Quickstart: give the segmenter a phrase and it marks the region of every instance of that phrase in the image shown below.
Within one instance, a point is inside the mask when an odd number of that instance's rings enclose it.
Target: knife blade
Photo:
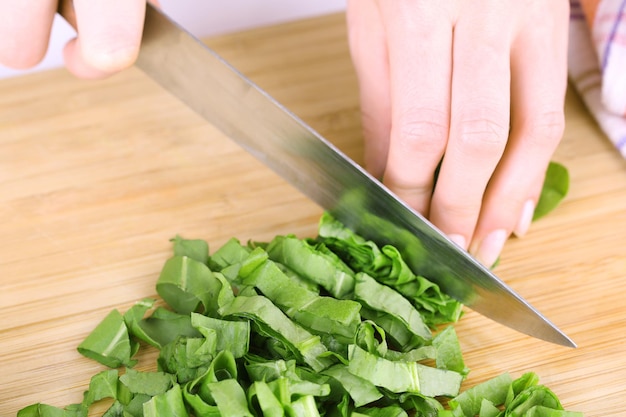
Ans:
[[[344,224],[362,236],[380,245],[391,244],[398,248],[409,266],[416,272],[437,283],[442,290],[477,312],[497,322],[531,336],[568,347],[576,347],[575,343],[537,310],[490,271],[450,240],[424,217],[409,207],[357,164],[204,44],[154,7],[148,4],[141,46],[136,65],[163,88],[176,97]],[[74,23],[72,2],[61,2],[59,11],[70,23]]]

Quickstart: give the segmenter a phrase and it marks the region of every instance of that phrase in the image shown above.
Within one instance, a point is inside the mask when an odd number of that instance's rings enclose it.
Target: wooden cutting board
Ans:
[[[13,416],[20,408],[38,401],[60,406],[80,401],[91,376],[103,367],[78,355],[75,348],[111,309],[127,310],[136,300],[155,296],[154,283],[171,249],[169,239],[176,235],[206,239],[214,249],[230,238],[267,240],[277,234],[315,235],[320,209],[133,68],[102,82],[79,81],[60,69],[0,82],[0,416]],[[623,416],[626,379],[626,165],[595,125],[578,98],[570,90],[567,100],[567,130],[554,159],[570,168],[571,190],[566,202],[551,215],[537,222],[526,237],[509,241],[496,272],[579,344],[579,349],[562,348],[513,332],[469,310],[456,327],[471,371],[466,387],[509,370],[515,377],[532,370],[559,395],[567,409],[582,411],[589,417]],[[355,159],[361,161],[361,140],[356,83],[348,53],[343,15],[333,15],[211,39],[208,43],[265,89]],[[139,369],[151,369],[155,353],[150,351],[140,357]]]

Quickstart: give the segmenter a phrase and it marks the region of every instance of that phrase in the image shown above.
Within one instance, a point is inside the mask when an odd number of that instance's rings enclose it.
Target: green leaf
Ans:
[[[459,393],[462,376],[457,372],[433,368],[412,362],[397,362],[388,360],[368,352],[355,345],[349,345],[349,363],[348,368],[350,372],[362,378],[370,381],[375,385],[396,393],[419,393],[426,396],[453,396]]]
[[[432,343],[436,350],[436,366],[441,369],[446,369],[455,371],[465,376],[469,373],[469,369],[465,365],[463,358],[459,341],[455,330],[452,326],[448,326],[434,337]]]
[[[383,397],[382,393],[369,381],[351,373],[346,365],[341,364],[337,364],[321,372],[322,373],[335,379],[350,396],[354,402],[355,406],[358,407],[372,403]]]
[[[119,377],[119,381],[125,385],[133,394],[143,394],[153,396],[163,394],[171,388],[176,382],[174,377],[170,374],[162,372],[139,372],[132,369],[127,369],[125,374]]]
[[[357,413],[352,413],[351,417],[357,416],[380,417],[409,417],[405,410],[401,407],[397,405],[390,405],[392,406],[383,407],[359,408]]]
[[[176,376],[177,381],[182,384],[195,379],[204,373],[216,354],[216,341],[214,337],[211,341],[207,338],[191,338],[182,336],[163,347],[160,352],[157,362],[159,370]]]
[[[206,265],[186,256],[175,256],[166,262],[161,272],[156,285],[157,292],[175,311],[181,314],[188,314],[198,310],[201,304],[207,312],[213,312],[217,310],[216,299],[222,289],[223,284]]]
[[[64,408],[65,413],[65,417],[87,417],[88,415],[88,407],[87,407],[82,404],[71,404]]]
[[[386,333],[378,324],[370,320],[365,320],[360,324],[355,340],[355,344],[370,353],[377,354],[378,356],[385,357],[390,353],[386,340]]]
[[[570,179],[568,170],[564,165],[554,162],[550,162],[546,172],[544,183],[541,192],[540,196],[534,211],[533,220],[536,220],[544,216],[557,207],[566,196],[568,192]]]
[[[359,313],[361,306],[358,302],[350,300],[339,300],[335,298],[321,296],[305,287],[285,274],[277,263],[268,259],[268,254],[261,248],[256,248],[243,263],[239,274],[243,283],[257,288],[288,316],[299,324],[316,334],[330,334],[340,342],[346,344],[352,342],[357,328],[361,321]]]
[[[456,397],[449,401],[449,405],[453,411],[457,411],[462,413],[461,415],[475,416],[479,413],[482,404],[482,400],[486,399],[496,406],[504,404],[509,389],[512,383],[512,379],[508,373],[504,373],[500,375],[466,390]]]
[[[397,248],[388,245],[380,247],[360,237],[327,215],[320,221],[320,236],[315,240],[278,236],[268,244],[255,242],[244,246],[232,238],[210,258],[206,242],[173,238],[175,256],[167,261],[157,283],[157,291],[178,313],[163,307],[154,308],[155,300],[146,298],[132,306],[123,316],[114,309],[79,346],[80,352],[115,368],[124,365],[127,371],[120,376],[116,368],[93,375],[82,403],[60,408],[37,403],[19,411],[18,417],[88,417],[90,404],[109,397],[114,402],[102,417],[187,417],[192,416],[337,417],[466,417],[582,417],[582,413],[566,412],[553,392],[538,383],[538,376],[531,371],[512,381],[508,373],[459,393],[461,382],[468,373],[454,327],[441,328],[433,338],[430,327],[460,318],[461,305],[440,292],[438,286],[412,272]],[[157,372],[140,372],[130,368],[140,340],[158,348]],[[407,249],[405,240],[388,230],[390,239]],[[448,401],[451,410],[445,410],[438,397],[454,397]],[[418,268],[426,251],[416,253]],[[384,225],[382,219],[372,219],[373,225]]]
[[[119,374],[116,369],[102,371],[91,377],[88,391],[85,392],[82,404],[87,407],[88,407],[95,402],[107,398],[118,399],[118,382]]]
[[[378,320],[374,320],[389,334],[393,336],[400,344],[400,349],[404,351],[411,349],[423,344],[433,338],[430,330],[423,321],[420,314],[409,301],[396,291],[391,288],[380,283],[365,273],[360,272],[356,274],[355,294],[355,298],[364,304],[370,309],[379,313]],[[393,328],[396,323],[403,327],[412,336],[401,340],[394,336],[398,334]],[[391,326],[386,326],[379,321],[385,316],[392,316],[394,320],[386,320],[384,321]]]
[[[87,417],[89,409],[81,404],[72,404],[64,408],[57,407],[46,404],[37,403],[28,406],[18,411],[17,417]]]
[[[133,331],[133,335],[156,347],[161,348],[182,336],[199,338],[203,335],[192,326],[190,316],[173,312],[161,307],[159,307],[148,317],[139,321],[137,327],[139,328]],[[131,328],[135,329],[136,325]]]
[[[192,410],[192,414],[196,416],[209,417],[220,417],[222,416],[218,408],[215,404],[209,404],[202,399],[197,393],[195,393],[189,388],[191,383],[186,383],[183,392],[183,396],[185,404]]]
[[[479,417],[495,417],[499,416],[501,412],[499,408],[495,406],[492,402],[487,399],[483,398],[481,402],[479,413],[478,412]]]
[[[247,355],[246,358],[245,367],[246,371],[252,380],[259,381],[271,381],[283,377],[291,379],[299,379],[299,378],[296,372],[296,364],[295,360],[285,360],[281,359],[275,360],[270,360],[254,355]]]
[[[239,240],[235,238],[231,238],[227,242],[211,255],[210,261],[212,269],[217,270],[221,270],[233,264],[238,264],[248,257],[248,255],[251,249],[241,244]]]
[[[112,310],[97,326],[77,348],[78,352],[85,356],[111,368],[116,368],[123,365],[129,367],[135,366],[136,361],[130,359],[135,350],[132,346],[128,331],[122,315],[116,310]]]
[[[537,374],[533,372],[527,372],[512,382],[510,387],[508,391],[506,399],[504,403],[505,407],[508,407],[515,398],[523,391],[529,388],[538,384],[539,378]]]
[[[540,385],[535,385],[527,388],[520,392],[510,404],[506,407],[506,416],[517,417],[521,417],[525,415],[525,413],[533,407],[538,406],[544,407],[556,410],[564,410],[557,396],[547,387]]]
[[[209,250],[207,241],[197,239],[195,240],[184,239],[178,235],[169,241],[173,242],[173,251],[175,256],[185,256],[195,260],[203,264],[208,264],[209,259],[208,250]]]
[[[143,417],[189,417],[183,399],[182,392],[179,385],[175,384],[171,389],[164,393],[153,397],[148,401],[143,404]]]
[[[209,330],[215,333],[216,345],[216,351],[223,351],[227,350],[233,354],[235,358],[239,358],[248,353],[250,334],[250,325],[249,321],[232,321],[213,318],[201,315],[196,313],[191,313],[191,325],[206,337],[209,338],[208,334]]]
[[[285,265],[298,274],[320,285],[336,298],[348,298],[354,288],[354,272],[333,253],[320,246],[312,246],[307,241],[299,239],[293,236],[277,236],[270,243],[267,248],[270,259]]]
[[[317,371],[324,369],[333,363],[331,359],[319,356],[328,351],[318,336],[314,335],[295,323],[288,317],[266,297],[260,296],[247,297],[239,295],[229,304],[223,307],[220,312],[224,317],[231,316],[246,318],[254,321],[258,326],[257,330],[263,334],[281,341],[293,354]]]
[[[237,366],[234,356],[230,351],[226,350],[219,352],[214,359],[205,373],[200,376],[191,384],[190,388],[197,392],[203,400],[209,402],[213,400],[210,387],[212,383],[228,379],[237,379],[238,375]]]
[[[244,391],[240,384],[234,379],[228,379],[211,383],[209,387],[211,394],[219,410],[223,416],[254,417],[248,409],[246,396]]]
[[[45,404],[37,403],[26,407],[18,411],[17,417],[66,417],[65,410],[60,408]]]
[[[144,394],[135,394],[129,402],[123,408],[123,412],[122,417],[143,417],[143,404],[151,399],[152,397],[148,395]]]
[[[257,380],[252,384],[247,393],[248,402],[252,405],[253,408],[259,410],[261,415],[265,417],[282,417],[285,415],[283,405],[274,394],[267,383],[262,380]]]
[[[584,414],[581,412],[577,412],[562,410],[557,410],[550,408],[542,406],[534,406],[527,410],[523,417],[584,417]]]
[[[389,350],[381,357],[394,361],[414,362],[418,362],[430,359],[437,359],[437,349],[432,345],[426,345],[404,352],[400,352],[393,350]],[[454,371],[459,372],[458,370],[454,369],[447,368],[446,366],[437,366],[438,368],[443,369],[449,369]]]
[[[299,398],[294,401],[292,401],[289,407],[290,415],[306,417],[321,417],[314,396],[307,395]]]
[[[154,306],[155,300],[146,298],[134,304],[123,316],[123,318],[130,335],[153,346],[158,346],[158,343],[149,336],[142,327],[141,324],[147,312]]]
[[[124,407],[122,403],[118,401],[114,401],[114,402],[106,411],[102,416],[103,417],[120,417],[124,416]]]
[[[319,240],[338,255],[353,270],[368,274],[382,283],[395,289],[411,301],[424,317],[424,321],[429,325],[435,325],[448,322],[455,322],[460,318],[462,311],[462,304],[442,292],[437,285],[425,278],[415,274],[402,258],[398,249],[388,244],[381,249],[378,245],[359,236],[334,218],[328,213],[324,213],[319,224]]]

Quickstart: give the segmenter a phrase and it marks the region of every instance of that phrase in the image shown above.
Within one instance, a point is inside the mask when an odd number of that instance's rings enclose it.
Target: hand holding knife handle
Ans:
[[[64,51],[65,64],[68,70],[79,78],[94,79],[110,76],[135,64],[140,49],[147,9],[153,8],[144,0],[126,0],[114,6],[107,2],[74,2],[70,0],[58,0],[56,11],[77,31],[77,37],[69,42]]]

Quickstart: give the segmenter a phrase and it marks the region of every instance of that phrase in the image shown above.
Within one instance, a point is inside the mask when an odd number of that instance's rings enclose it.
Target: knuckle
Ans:
[[[481,202],[478,200],[474,201],[468,195],[467,198],[462,199],[452,196],[438,196],[436,203],[437,210],[441,215],[453,220],[458,223],[470,224],[475,223],[481,208]]]
[[[498,118],[471,117],[460,121],[458,127],[458,143],[461,150],[465,153],[473,155],[492,154],[502,153],[507,141],[509,133],[509,125]]]
[[[427,111],[414,116],[405,116],[400,119],[396,126],[395,133],[395,143],[407,152],[434,153],[441,153],[445,147],[448,135],[448,126],[447,117],[442,113]]]
[[[565,126],[565,119],[563,111],[548,111],[539,114],[532,118],[528,125],[526,134],[527,140],[541,147],[547,146],[551,146],[559,142],[563,135]]]

